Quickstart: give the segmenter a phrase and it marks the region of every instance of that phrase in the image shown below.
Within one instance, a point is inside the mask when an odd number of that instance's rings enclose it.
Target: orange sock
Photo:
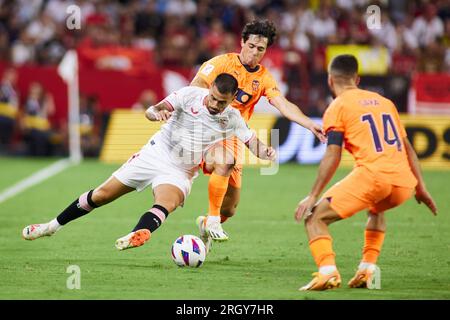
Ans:
[[[376,264],[379,255],[382,247],[385,235],[384,231],[372,230],[365,230],[365,241],[363,249],[363,253],[362,262],[364,262]]]
[[[316,264],[319,268],[326,265],[335,265],[335,254],[332,248],[332,238],[329,236],[318,236],[310,241],[309,244],[312,254]]]
[[[209,215],[214,216],[220,216],[220,209],[222,205],[228,186],[229,177],[222,176],[212,173],[210,177],[208,186],[209,200]]]

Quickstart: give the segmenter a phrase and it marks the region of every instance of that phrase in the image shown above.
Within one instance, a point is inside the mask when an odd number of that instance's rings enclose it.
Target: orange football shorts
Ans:
[[[385,211],[400,205],[412,196],[414,188],[397,186],[384,182],[374,173],[362,166],[354,168],[351,173],[331,187],[329,190],[324,193],[323,198],[327,199],[330,203],[331,208],[343,219],[350,217],[362,210],[367,209],[373,214]]]

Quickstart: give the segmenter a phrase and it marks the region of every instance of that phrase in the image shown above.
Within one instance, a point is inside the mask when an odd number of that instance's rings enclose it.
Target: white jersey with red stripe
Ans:
[[[206,106],[206,99],[209,93],[208,89],[196,87],[185,87],[171,94],[163,100],[173,112],[171,117],[149,141],[148,145],[157,140],[168,148],[171,156],[168,160],[186,170],[190,170],[199,165],[204,157],[204,153],[211,147],[218,142],[235,136],[240,140],[246,143],[254,137],[254,132],[249,129],[241,116],[239,111],[232,107],[228,106],[221,113],[213,115],[209,111]]]

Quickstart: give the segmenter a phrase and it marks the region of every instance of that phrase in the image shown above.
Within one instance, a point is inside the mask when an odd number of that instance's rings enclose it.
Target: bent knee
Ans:
[[[315,215],[310,215],[304,218],[304,224],[306,228],[309,228],[315,225],[316,223],[317,225],[318,220],[313,216]]]
[[[319,224],[324,224],[328,226],[329,225],[336,221],[340,220],[341,219],[339,216],[335,215],[327,215],[322,213],[320,214],[313,213],[306,218],[304,219],[306,228],[315,226]]]

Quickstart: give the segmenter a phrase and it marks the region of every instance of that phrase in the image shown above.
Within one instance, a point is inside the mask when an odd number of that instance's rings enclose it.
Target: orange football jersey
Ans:
[[[263,66],[259,65],[252,70],[242,64],[237,53],[229,53],[217,56],[203,63],[196,75],[211,85],[215,78],[221,73],[228,73],[235,77],[238,81],[239,90],[236,97],[231,105],[239,110],[245,121],[248,121],[253,113],[255,105],[259,100],[261,96],[265,96],[269,100],[281,94],[274,79],[267,69]]]
[[[391,101],[374,92],[358,89],[353,89],[344,92],[335,99],[326,110],[323,119],[323,124],[325,132],[334,131],[344,132],[344,146],[353,156],[357,166],[364,166],[374,173],[383,181],[397,186],[414,187],[417,181],[410,168],[403,142],[406,132],[400,121],[396,107]]]

